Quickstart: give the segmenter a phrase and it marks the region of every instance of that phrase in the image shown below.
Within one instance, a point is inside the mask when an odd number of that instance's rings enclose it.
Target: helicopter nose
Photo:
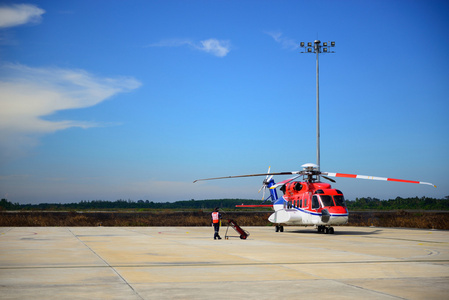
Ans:
[[[342,225],[347,223],[348,221],[348,211],[345,207],[337,206],[333,206],[335,207],[330,207],[328,208],[328,212],[330,215],[330,222],[336,225]]]
[[[330,214],[346,214],[348,212],[346,207],[338,206],[333,206],[328,208],[327,208]]]

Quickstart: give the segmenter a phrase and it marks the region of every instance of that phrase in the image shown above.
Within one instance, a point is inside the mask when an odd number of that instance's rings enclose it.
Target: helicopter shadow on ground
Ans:
[[[363,236],[380,234],[383,231],[380,229],[371,228],[367,227],[370,231],[356,231],[348,229],[346,231],[344,227],[335,227],[335,230],[333,234],[318,233],[316,229],[312,229],[312,228],[308,229],[306,228],[298,230],[288,230],[288,228],[285,229],[284,233],[308,234],[323,235],[339,235],[344,236],[342,235],[357,236]]]

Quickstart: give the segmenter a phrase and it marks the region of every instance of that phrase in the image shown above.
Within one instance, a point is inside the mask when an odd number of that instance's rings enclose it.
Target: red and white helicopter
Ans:
[[[231,176],[202,179],[195,180],[194,183],[198,181],[259,176],[266,176],[262,186],[259,192],[268,188],[270,192],[270,196],[266,200],[271,199],[272,205],[239,205],[236,207],[273,207],[274,213],[267,219],[272,223],[276,224],[275,228],[276,232],[284,232],[283,224],[287,225],[306,226],[316,226],[318,232],[330,233],[334,233],[333,225],[342,225],[348,223],[348,210],[345,204],[344,194],[339,190],[332,188],[330,184],[321,182],[320,177],[335,182],[331,177],[340,177],[364,179],[400,182],[430,185],[436,187],[435,185],[425,182],[379,177],[360,175],[325,172],[319,171],[318,166],[314,164],[309,163],[302,165],[303,170],[301,171],[270,173],[270,167],[267,173]],[[276,184],[273,178],[274,175],[296,175],[293,177]],[[284,194],[281,198],[278,197],[276,189],[278,186]],[[294,181],[294,180],[302,176],[302,181]]]

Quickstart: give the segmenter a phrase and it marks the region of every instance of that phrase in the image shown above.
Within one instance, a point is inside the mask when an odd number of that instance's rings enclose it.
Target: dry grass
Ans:
[[[211,222],[210,212],[174,212],[169,211],[165,212],[97,212],[93,213],[87,212],[83,213],[71,212],[0,212],[0,226],[209,226]],[[270,212],[257,213],[259,212],[243,213],[238,212],[224,214],[223,218],[225,223],[227,219],[233,219],[243,226],[252,226],[269,225],[268,218]]]
[[[356,212],[350,213],[349,221],[348,225],[359,226],[393,227],[417,228],[428,229],[442,229],[449,230],[449,212],[436,212],[414,211],[394,211],[390,212]]]
[[[0,226],[11,226],[15,227],[26,226],[208,226],[211,224],[210,213],[201,211],[195,212],[183,212],[163,211],[161,212],[85,212],[81,213],[73,212],[0,212]],[[397,211],[393,212],[354,212],[350,213],[348,226],[404,227],[413,228],[444,229],[449,230],[449,212],[416,212]],[[223,225],[227,226],[227,219],[232,219],[242,226],[269,226],[272,224],[267,220],[271,212],[230,212],[223,215]]]

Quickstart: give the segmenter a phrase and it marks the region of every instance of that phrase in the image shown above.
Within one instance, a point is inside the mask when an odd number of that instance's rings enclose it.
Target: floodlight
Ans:
[[[312,43],[310,42],[308,42],[307,46],[310,47],[312,46]]]
[[[309,52],[312,52],[312,49],[311,48],[307,48],[308,53]]]
[[[327,47],[327,42],[323,42],[323,46],[326,47]]]
[[[304,47],[305,45],[304,41],[303,43],[302,41],[300,44],[300,47]]]
[[[335,41],[332,41],[331,43],[331,47],[334,47],[335,45]]]
[[[323,48],[323,52],[327,52],[328,50],[328,48]]]

